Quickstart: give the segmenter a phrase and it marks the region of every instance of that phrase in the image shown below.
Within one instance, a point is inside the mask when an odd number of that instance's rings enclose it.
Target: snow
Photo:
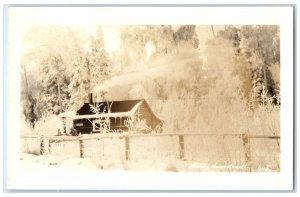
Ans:
[[[21,162],[28,161],[41,164],[58,166],[62,167],[66,166],[85,167],[97,170],[124,170],[137,171],[186,172],[195,171],[199,172],[208,171],[246,171],[244,159],[245,154],[243,149],[236,149],[236,147],[242,147],[242,141],[237,138],[216,138],[212,136],[204,138],[203,136],[191,135],[184,136],[184,159],[179,159],[181,150],[177,135],[173,134],[140,135],[142,134],[130,135],[127,133],[106,133],[99,134],[76,136],[42,136],[44,144],[43,149],[44,155],[40,155],[40,137],[34,138],[21,138],[21,152],[24,152],[21,157]],[[259,152],[252,150],[252,160],[256,165],[252,165],[253,169],[259,171],[276,171],[276,160],[278,155],[268,152],[268,154],[261,148]],[[126,148],[126,137],[129,137],[129,155]],[[227,148],[223,148],[225,144],[231,144]],[[49,146],[50,138],[52,142]],[[84,158],[79,158],[81,154]],[[253,144],[255,147],[259,144]]]
[[[99,171],[115,170],[118,171],[130,171],[167,172],[207,172],[219,170],[220,171],[229,171],[233,170],[237,171],[241,171],[245,170],[245,166],[235,166],[233,165],[227,166],[215,164],[202,163],[193,161],[188,161],[176,159],[160,159],[156,160],[150,159],[146,159],[139,161],[131,161],[133,160],[125,161],[107,160],[103,161],[99,160],[95,160],[90,158],[78,158],[74,157],[68,158],[62,156],[44,155],[37,156],[37,155],[23,153],[20,158],[21,168],[23,170],[26,172],[35,172],[56,171]],[[260,168],[264,171],[268,171],[270,169],[264,168]]]
[[[200,189],[210,184],[215,186],[216,181],[223,183],[216,186],[219,188],[228,189],[234,186],[238,183],[251,182],[246,178],[236,178],[242,175],[252,176],[252,173],[231,173],[234,172],[245,172],[245,166],[225,165],[203,163],[195,161],[180,160],[175,158],[146,158],[137,161],[131,160],[125,161],[125,160],[82,158],[66,156],[66,155],[59,156],[55,155],[37,155],[22,153],[20,159],[20,165],[14,176],[10,180],[9,188],[28,189],[53,189],[57,190],[64,189],[88,189],[92,190],[123,189],[184,189]],[[263,171],[270,172],[271,170],[267,168],[259,168],[259,171]],[[260,177],[268,174],[270,173],[260,173]],[[227,182],[231,178],[236,182]],[[220,173],[222,172],[232,172],[230,173]]]
[[[130,117],[134,115],[134,114],[142,103],[143,101],[143,100],[138,103],[128,112],[123,112],[105,113],[98,114],[84,115],[76,115],[76,112],[72,111],[70,111],[64,112],[58,115],[59,117],[63,118],[69,118],[74,120],[77,119],[84,119],[101,118],[112,117],[116,118],[123,117]]]
[[[76,119],[83,119],[98,118],[113,117],[130,117],[131,115],[131,113],[129,112],[120,112],[116,113],[105,113],[99,114],[83,115],[78,115],[71,117],[71,118],[75,120]]]
[[[25,153],[22,153],[20,159],[22,170],[29,171],[29,172],[33,171],[37,172],[47,170],[56,170],[54,169],[72,171],[72,170],[87,171],[101,171],[105,170],[138,171],[163,172],[240,172],[247,171],[246,165],[233,165],[235,164],[224,165],[216,163],[205,163],[197,161],[182,159],[174,158],[166,156],[162,157],[159,155],[156,157],[149,157],[149,155],[145,154],[145,157],[141,158],[132,157],[131,159],[126,161],[125,158],[113,157],[114,156],[108,157],[94,158],[92,157],[80,158],[73,155],[66,156],[65,154],[57,155],[52,155],[48,154],[44,155],[37,155]],[[268,168],[268,166],[259,166],[257,171],[269,172],[274,170]]]
[[[76,111],[65,111],[67,112],[60,113],[58,116],[58,117],[63,118],[71,118],[75,116],[76,115]]]

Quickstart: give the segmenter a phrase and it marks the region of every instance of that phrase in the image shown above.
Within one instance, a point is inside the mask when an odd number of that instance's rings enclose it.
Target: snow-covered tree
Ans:
[[[154,26],[147,26],[147,31],[149,36],[149,40],[154,44],[155,50],[155,54],[163,54],[172,53],[174,50],[175,45],[174,38],[174,31],[171,25],[156,25]]]
[[[144,26],[127,26],[122,30],[121,35],[121,46],[120,53],[122,61],[121,63],[123,68],[130,67],[140,67],[145,65],[150,60],[149,56],[160,58],[167,54],[174,53],[182,48],[186,48],[184,50],[188,47],[197,48],[198,46],[198,40],[197,35],[195,30],[195,26],[187,25],[180,26],[175,32],[174,27],[168,25],[148,25]],[[149,47],[153,48],[150,55],[149,54]]]
[[[269,69],[271,65],[277,65],[279,70],[280,61],[279,32],[279,26],[243,26],[241,29],[241,49],[243,53],[247,58],[251,66],[252,72],[253,84],[259,95],[255,97],[260,97],[263,87],[267,90],[269,95],[272,96],[276,94],[275,89],[278,89],[280,87],[275,87],[275,83],[272,74]]]
[[[88,93],[92,92],[91,91],[90,84],[90,66],[88,58],[86,54],[80,51],[79,51],[77,56],[74,59],[72,65],[73,65],[73,69],[69,72],[70,83],[68,86],[68,91],[70,95],[70,105],[73,110],[77,110],[82,104],[83,103],[87,101]]]
[[[230,26],[226,26],[224,30],[219,32],[219,36],[223,37],[231,42],[236,51],[236,58],[241,64],[241,69],[243,66],[243,72],[240,68],[240,72],[249,76],[249,71],[252,79],[251,84],[250,93],[247,86],[247,95],[251,95],[252,100],[260,102],[263,88],[268,91],[268,95],[272,96],[276,94],[276,89],[279,89],[279,79],[278,75],[280,67],[278,66],[280,65],[279,28],[278,26],[244,26],[240,27]]]
[[[37,101],[34,108],[35,114],[38,118],[52,114],[57,114],[68,109],[70,96],[68,91],[69,77],[69,73],[72,69],[72,62],[76,52],[81,46],[82,41],[79,36],[79,33],[74,30],[67,27],[59,26],[35,26],[31,29],[30,29],[24,38],[24,43],[28,48],[27,53],[23,55],[22,64],[34,65],[27,68],[27,73],[29,73],[33,76],[28,77],[28,84],[36,84],[36,86],[32,92],[33,99]]]
[[[121,59],[122,61],[120,62],[122,69],[125,69],[129,67],[136,67],[136,68],[144,65],[145,64],[147,55],[146,54],[146,49],[145,47],[148,41],[149,41],[149,37],[147,31],[147,26],[127,26],[123,28],[123,29],[120,36],[121,38],[120,51]]]
[[[101,28],[98,28],[95,36],[91,38],[90,45],[90,50],[88,54],[89,77],[89,79],[91,88],[98,84],[103,82],[108,77],[111,72],[111,65],[107,52],[105,48],[105,44],[103,38],[103,34]]]
[[[63,65],[64,63],[60,56],[59,55],[50,57],[42,63],[42,67],[40,73],[40,78],[39,82],[41,87],[41,91],[39,92],[38,97],[39,102],[37,106],[39,106],[40,112],[42,117],[43,116],[51,114],[57,114],[62,112],[68,109],[69,105],[69,100],[70,96],[68,90],[69,80],[67,76]]]

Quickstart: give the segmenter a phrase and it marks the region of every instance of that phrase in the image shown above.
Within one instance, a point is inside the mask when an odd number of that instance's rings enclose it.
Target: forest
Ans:
[[[21,63],[21,120],[23,124],[21,132],[33,134],[40,133],[48,134],[57,132],[59,118],[58,114],[67,111],[76,111],[88,98],[88,93],[93,93],[97,100],[106,101],[137,99],[145,99],[151,107],[154,113],[164,121],[162,131],[168,133],[244,133],[280,135],[280,31],[279,26],[262,25],[254,26],[214,26],[178,25],[180,26],[159,25],[115,26],[117,38],[110,38],[117,43],[117,49],[109,50],[109,33],[105,32],[106,27],[100,25],[89,32],[82,28],[70,26],[33,26],[23,39],[23,43],[27,50],[22,56]],[[204,37],[203,29],[207,30]]]

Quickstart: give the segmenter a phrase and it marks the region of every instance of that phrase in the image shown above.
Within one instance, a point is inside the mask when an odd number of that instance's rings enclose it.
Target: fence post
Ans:
[[[63,133],[66,134],[66,118],[65,117],[61,118],[63,119]]]
[[[43,155],[44,153],[44,138],[42,137],[40,137],[40,155]]]
[[[49,139],[48,148],[49,155],[51,152],[51,145],[52,141],[53,140]]]
[[[180,150],[179,154],[180,152],[179,158],[182,159],[184,158],[184,151],[185,153],[184,148],[184,136],[183,135],[179,135],[179,144]]]
[[[243,144],[244,153],[245,161],[244,160],[246,167],[247,171],[251,172],[251,156],[250,143],[250,139],[248,135],[249,134],[242,134],[242,138]]]
[[[125,137],[125,159],[128,160],[129,160],[130,152],[130,141],[129,137]]]
[[[81,139],[79,139],[80,153],[80,158],[83,158],[84,157],[83,150],[83,140]]]

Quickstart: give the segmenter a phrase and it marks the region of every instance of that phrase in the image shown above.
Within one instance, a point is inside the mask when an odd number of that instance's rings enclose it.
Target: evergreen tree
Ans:
[[[65,72],[65,69],[63,65],[63,61],[59,55],[50,57],[42,63],[42,68],[40,72],[40,80],[41,90],[38,96],[39,103],[38,105],[41,116],[46,116],[50,114],[58,114],[68,109],[69,105],[69,100],[70,96],[69,95],[68,88],[69,80]]]
[[[91,92],[90,83],[90,77],[91,73],[90,72],[90,66],[89,61],[87,57],[87,55],[82,52],[79,52],[76,58],[74,58],[73,64],[73,68],[69,75],[70,81],[70,83],[68,87],[68,90],[70,94],[70,105],[73,110],[77,110],[82,104],[83,103],[87,101],[88,93]]]
[[[103,34],[101,28],[97,28],[96,36],[91,38],[90,46],[90,50],[88,56],[89,78],[90,88],[92,88],[96,85],[103,82],[110,75],[111,71],[110,61],[109,60],[108,55],[105,49],[105,44],[103,38]],[[86,61],[88,60],[83,60]]]

